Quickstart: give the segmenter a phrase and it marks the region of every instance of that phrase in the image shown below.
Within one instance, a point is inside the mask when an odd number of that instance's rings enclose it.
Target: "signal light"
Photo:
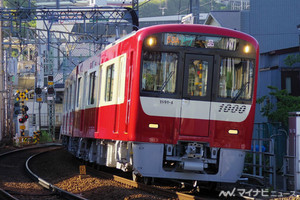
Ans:
[[[54,88],[53,87],[49,87],[47,91],[49,95],[50,94],[54,94]]]
[[[27,106],[23,106],[21,107],[25,110],[23,111],[28,111],[29,108]]]
[[[25,123],[29,117],[27,114],[23,114],[25,115],[21,118],[19,118],[19,123]]]
[[[35,91],[36,94],[41,94],[42,93],[42,89],[40,88],[36,88]]]
[[[23,105],[21,110],[22,112],[22,114],[26,114],[26,112],[27,112],[29,108],[28,107]]]
[[[20,117],[19,122],[22,123],[26,122],[26,119],[25,118],[21,118]]]
[[[49,76],[48,77],[48,81],[51,81],[52,83],[53,79],[53,76],[51,75]]]

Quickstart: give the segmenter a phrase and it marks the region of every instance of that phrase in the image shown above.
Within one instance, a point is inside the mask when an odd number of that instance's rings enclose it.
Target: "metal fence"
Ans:
[[[47,127],[49,126],[49,122],[48,115],[47,113],[41,113],[41,114],[40,118],[39,116],[38,114],[30,114],[29,117],[29,124],[31,127],[36,126],[41,125],[41,127]],[[55,126],[57,127],[61,126],[62,122],[62,117],[60,113],[59,114],[55,114]],[[40,124],[39,120],[39,118],[41,122]]]
[[[254,127],[253,137],[252,142],[252,146],[251,150],[247,152],[245,161],[245,165],[244,176],[259,179],[261,180],[265,187],[271,187],[274,189],[287,189],[284,178],[284,171],[286,167],[287,163],[285,161],[287,153],[287,147],[288,135],[286,130],[281,127],[280,123],[256,123]]]

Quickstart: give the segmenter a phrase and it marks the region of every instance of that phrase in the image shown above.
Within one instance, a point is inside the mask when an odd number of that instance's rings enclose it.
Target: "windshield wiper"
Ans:
[[[232,99],[232,103],[234,103],[238,100],[241,95],[246,89],[250,82],[249,81],[244,84],[242,86],[238,91],[234,98]]]
[[[160,90],[160,92],[164,92],[163,91],[168,83],[175,72],[176,71],[171,71],[168,75],[167,79],[164,81]]]

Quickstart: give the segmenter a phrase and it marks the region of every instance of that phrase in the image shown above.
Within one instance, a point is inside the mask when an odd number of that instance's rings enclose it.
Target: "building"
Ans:
[[[154,25],[163,24],[178,24],[182,23],[182,19],[187,15],[174,15],[170,16],[166,16],[150,17],[140,18],[139,21],[140,26],[139,27],[141,28]],[[207,13],[202,13],[200,14],[199,15],[199,20],[200,24],[203,24],[208,15]]]
[[[204,22],[204,24],[208,25],[224,27],[236,30],[243,31],[242,23],[242,18],[245,14],[245,12],[237,11],[211,11],[207,16],[207,17]]]

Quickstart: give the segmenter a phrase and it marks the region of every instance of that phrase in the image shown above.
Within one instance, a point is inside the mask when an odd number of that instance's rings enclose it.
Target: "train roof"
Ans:
[[[143,28],[132,32],[108,45],[103,49],[99,51],[93,56],[78,65],[79,69],[79,72],[85,69],[89,68],[91,62],[94,62],[98,64],[98,58],[100,60],[100,56],[102,51],[106,50],[119,43],[131,37],[136,36],[144,35],[146,36],[152,34],[164,32],[168,32],[191,33],[197,33],[212,34],[230,37],[234,37],[242,39],[251,43],[258,50],[259,47],[256,39],[250,35],[239,31],[227,28],[208,25],[192,24],[165,24],[161,25],[156,25]],[[70,75],[69,75],[68,79],[73,79],[74,74],[76,74],[77,67],[76,66]]]
[[[127,35],[119,39],[105,47],[105,49],[107,49],[133,36],[138,35],[147,34],[152,34],[162,32],[172,32],[191,33],[198,33],[196,32],[202,33],[219,35],[239,38],[247,41],[253,44],[255,48],[258,48],[258,43],[256,39],[250,35],[239,31],[227,28],[208,25],[192,24],[165,24],[161,25],[156,25],[143,28],[138,30],[139,31],[134,31]]]

